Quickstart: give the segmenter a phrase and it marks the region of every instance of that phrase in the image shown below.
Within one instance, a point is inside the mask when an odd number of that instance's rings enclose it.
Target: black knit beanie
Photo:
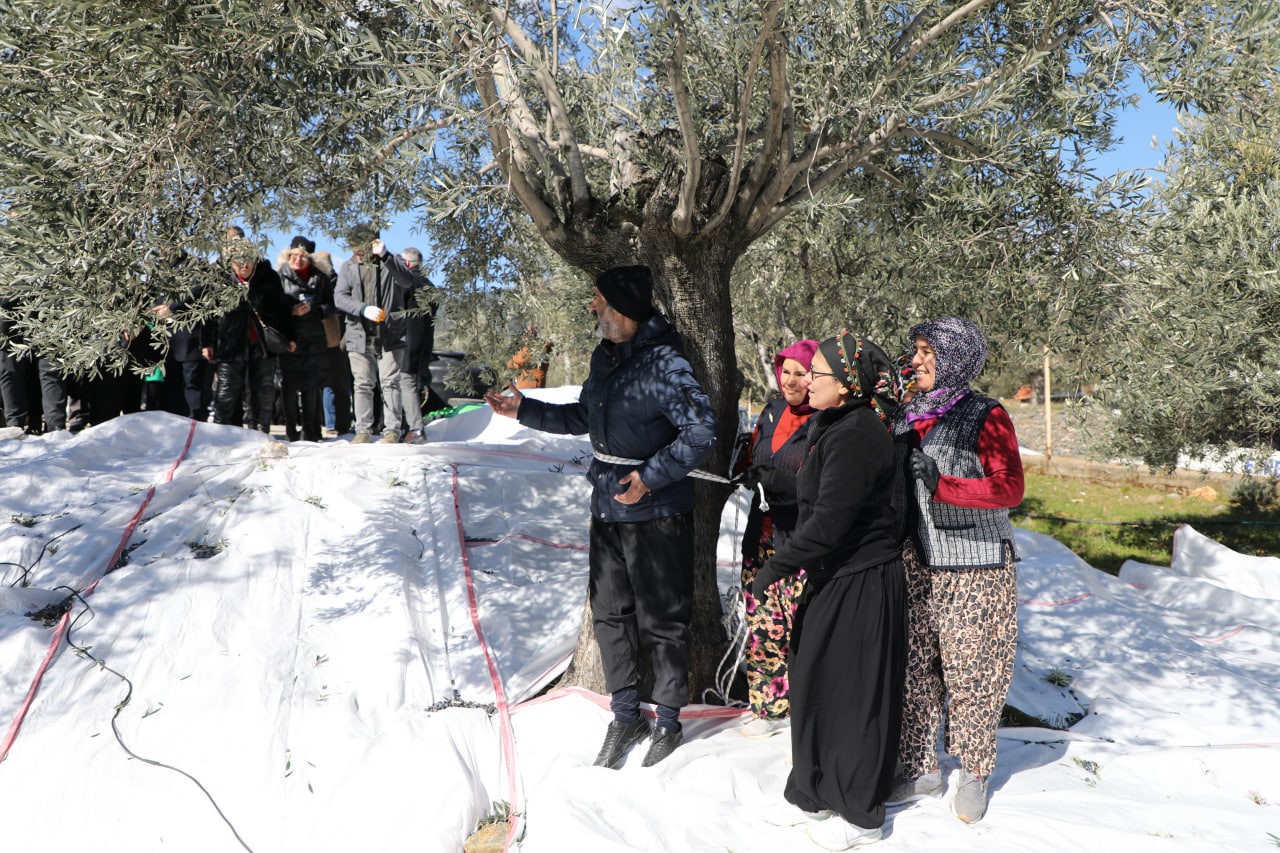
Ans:
[[[289,249],[304,248],[309,254],[313,254],[316,250],[316,246],[315,242],[301,235],[293,236]]]
[[[652,277],[648,267],[640,265],[614,267],[604,272],[597,279],[595,285],[610,306],[623,315],[640,323],[646,321],[654,312],[651,302],[652,298]]]

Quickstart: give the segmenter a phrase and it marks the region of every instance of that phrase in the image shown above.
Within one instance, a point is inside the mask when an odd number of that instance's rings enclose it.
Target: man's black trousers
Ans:
[[[638,683],[637,656],[641,647],[648,651],[655,679],[652,701],[677,708],[688,704],[689,635],[693,588],[693,525],[691,513],[641,522],[608,522],[592,517],[590,530],[589,593],[595,634],[601,653],[607,688],[611,693]]]

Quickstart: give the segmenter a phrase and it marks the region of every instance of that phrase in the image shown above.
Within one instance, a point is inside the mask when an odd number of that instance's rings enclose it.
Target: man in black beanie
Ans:
[[[718,421],[683,352],[679,335],[652,305],[652,278],[646,266],[613,267],[599,276],[588,310],[595,316],[601,341],[592,354],[590,371],[576,403],[554,404],[523,396],[512,381],[509,396],[490,393],[485,398],[496,413],[518,419],[524,426],[560,434],[589,434],[595,456],[588,475],[593,484],[589,584],[592,618],[614,714],[595,764],[617,769],[635,744],[652,734],[652,742],[642,764],[649,767],[668,756],[683,742],[679,711],[688,701],[689,637],[693,587],[693,486],[685,476],[712,453]],[[649,651],[655,681],[651,698],[657,706],[657,725],[652,733],[640,713],[638,656],[641,645]]]

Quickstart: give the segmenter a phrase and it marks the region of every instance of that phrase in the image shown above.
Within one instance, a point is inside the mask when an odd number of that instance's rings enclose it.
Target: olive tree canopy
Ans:
[[[1113,201],[1064,176],[1084,150],[1108,146],[1121,83],[1139,66],[1165,98],[1211,110],[1225,92],[1265,70],[1272,5],[1262,0],[1118,0],[834,2],[743,0],[629,2],[372,0],[353,3],[330,0],[151,0],[112,5],[86,0],[8,0],[0,25],[0,66],[6,86],[0,108],[0,291],[28,342],[73,371],[119,357],[109,346],[119,331],[145,321],[152,301],[208,272],[201,264],[171,265],[181,251],[212,258],[228,220],[270,225],[303,216],[340,235],[352,222],[418,206],[441,246],[452,248],[451,279],[502,274],[517,215],[586,282],[610,265],[645,262],[656,272],[659,305],[684,335],[689,356],[725,427],[714,465],[726,463],[739,391],[731,275],[743,254],[795,211],[821,203],[841,208],[848,230],[831,238],[859,244],[862,228],[894,229],[892,218],[847,216],[865,199],[903,194],[884,209],[927,208],[941,198],[983,234],[984,208],[1016,242],[1010,253],[1041,257],[1019,298],[1028,303],[1061,301],[1076,225]],[[699,486],[695,640],[712,658],[695,662],[695,684],[708,684],[719,628],[714,576],[715,533],[725,492]],[[218,311],[223,289],[212,289],[182,322]],[[829,334],[844,324],[848,301],[832,301]]]

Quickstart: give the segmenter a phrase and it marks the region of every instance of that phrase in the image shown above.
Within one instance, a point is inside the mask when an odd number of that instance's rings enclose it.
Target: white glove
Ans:
[[[372,254],[379,257],[385,257],[386,253],[385,243],[379,239],[372,240],[371,248]]]
[[[374,306],[366,306],[361,310],[361,314],[364,318],[376,323],[380,323],[384,321],[386,317],[386,312],[381,308]]]

